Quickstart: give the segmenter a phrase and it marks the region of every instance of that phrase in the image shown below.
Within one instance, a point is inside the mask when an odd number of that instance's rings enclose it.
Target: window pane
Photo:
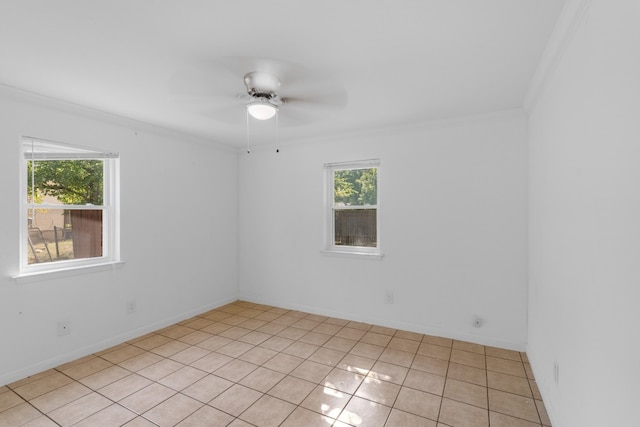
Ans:
[[[377,247],[377,209],[349,209],[347,210],[334,210],[335,244],[337,246]]]
[[[104,184],[103,180],[104,172],[104,162],[100,160],[27,160],[27,167],[28,196],[29,202],[40,203],[66,204],[81,205],[90,204],[99,206],[103,205]]]
[[[103,231],[102,210],[36,209],[28,210],[28,264],[98,257],[102,257],[102,239]]]
[[[377,168],[338,170],[334,171],[334,206],[360,206],[369,205],[373,206],[377,205]]]
[[[102,246],[103,226],[102,210],[89,209],[85,210],[76,210],[64,209],[64,205],[102,205],[104,190],[104,162],[100,160],[82,159],[78,160],[27,160],[28,181],[27,198],[29,203],[28,214],[28,264],[99,257],[103,254]],[[60,205],[59,209],[43,209],[38,206],[44,203],[50,205]]]

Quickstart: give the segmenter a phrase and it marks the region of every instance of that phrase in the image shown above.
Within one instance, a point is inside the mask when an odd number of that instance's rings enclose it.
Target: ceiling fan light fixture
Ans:
[[[247,110],[250,115],[256,119],[261,120],[268,120],[274,117],[278,109],[276,106],[266,101],[257,100],[257,101],[252,102],[247,105]]]

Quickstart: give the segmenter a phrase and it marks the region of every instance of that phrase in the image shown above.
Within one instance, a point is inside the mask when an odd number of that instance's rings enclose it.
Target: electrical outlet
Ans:
[[[394,296],[393,292],[389,291],[387,291],[385,292],[384,303],[387,304],[393,304],[394,300]]]
[[[61,321],[58,321],[57,326],[57,335],[60,336],[69,334],[71,325],[69,320],[65,320]]]
[[[126,304],[126,313],[129,314],[135,313],[137,310],[137,305],[136,301],[128,301]]]

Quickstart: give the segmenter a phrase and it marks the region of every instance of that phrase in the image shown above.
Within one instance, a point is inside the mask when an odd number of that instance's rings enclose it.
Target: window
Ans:
[[[119,261],[118,230],[118,155],[106,152],[23,136],[21,140],[22,155],[21,170],[21,256],[20,275],[100,264]]]
[[[379,161],[375,160],[367,161],[329,164],[325,165],[327,192],[327,202],[326,215],[327,219],[326,250],[334,252],[380,255],[378,211],[379,196],[378,191]]]

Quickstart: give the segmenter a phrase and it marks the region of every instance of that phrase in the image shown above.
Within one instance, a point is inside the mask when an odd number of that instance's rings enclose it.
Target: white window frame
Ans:
[[[324,165],[325,177],[325,221],[324,232],[325,252],[337,254],[360,255],[382,258],[381,246],[380,219],[380,208],[381,204],[380,189],[381,170],[379,158],[366,160],[332,163],[327,163]],[[376,247],[353,246],[343,245],[335,245],[335,228],[334,183],[335,171],[343,170],[366,169],[377,168],[377,184],[376,188],[377,194],[377,203],[375,206],[369,205],[341,207],[340,210],[353,209],[376,209]]]
[[[22,136],[20,140],[20,185],[19,200],[20,208],[19,241],[20,261],[19,274],[14,277],[20,277],[113,264],[120,262],[120,241],[119,172],[119,154],[110,152],[27,136]],[[92,209],[102,210],[102,256],[97,257],[28,264],[28,211],[34,208],[41,209],[87,209],[86,205],[53,204],[47,203],[35,204],[28,201],[26,195],[28,191],[27,166],[27,160],[102,160],[104,168],[103,179],[103,206],[90,205]]]

